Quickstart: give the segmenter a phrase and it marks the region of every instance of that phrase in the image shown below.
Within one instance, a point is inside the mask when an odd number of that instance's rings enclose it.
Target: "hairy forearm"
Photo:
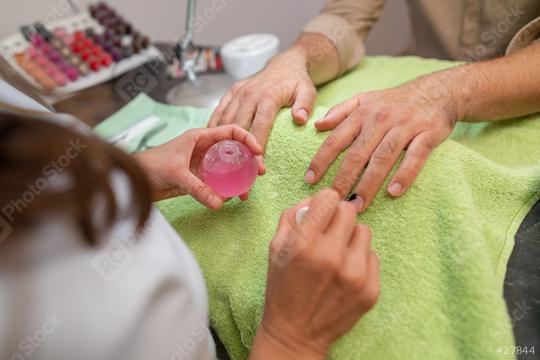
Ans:
[[[458,120],[465,121],[486,121],[501,120],[539,112],[540,108],[540,44],[535,44],[512,55],[489,61],[470,64],[445,71],[436,75],[442,77],[442,81],[449,85],[448,90],[455,100]]]
[[[339,60],[337,50],[331,41],[323,35],[315,33],[305,33],[300,36],[290,48],[285,51],[287,53],[298,58],[305,63],[309,74],[312,80],[315,85],[321,84],[329,81],[335,78],[339,71]]]

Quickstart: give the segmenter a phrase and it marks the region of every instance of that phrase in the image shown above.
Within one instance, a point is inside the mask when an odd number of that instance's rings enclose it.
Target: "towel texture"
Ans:
[[[540,188],[540,116],[497,123],[459,124],[450,138],[435,150],[415,183],[404,197],[392,199],[382,189],[370,208],[357,219],[369,225],[374,233],[373,247],[381,259],[382,293],[378,304],[345,336],[333,346],[330,357],[336,359],[497,359],[506,357],[497,353],[497,347],[513,346],[512,325],[508,316],[502,290],[507,261],[513,245],[513,238],[521,221],[538,196]],[[266,153],[267,176],[259,178],[247,202],[229,201],[220,212],[210,212],[188,197],[160,202],[159,208],[193,250],[205,275],[210,297],[212,324],[233,359],[246,359],[263,311],[268,248],[282,211],[331,183],[337,169],[337,161],[320,184],[314,187],[304,184],[303,179],[310,160],[328,133],[318,133],[311,123],[304,127],[294,126],[288,109],[278,114]],[[404,58],[368,57],[354,71],[320,89],[314,119],[323,115],[329,107],[361,91],[388,88],[420,75],[456,65],[452,63],[410,57]]]

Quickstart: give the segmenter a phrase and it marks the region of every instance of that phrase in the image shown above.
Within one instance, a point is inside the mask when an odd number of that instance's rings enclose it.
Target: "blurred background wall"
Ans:
[[[198,22],[196,39],[199,44],[218,45],[239,35],[256,32],[269,32],[280,36],[282,47],[291,43],[305,23],[319,12],[325,0],[198,0]],[[177,39],[183,32],[187,0],[110,0],[108,2],[154,40],[169,41]],[[367,40],[367,49],[369,54],[395,54],[407,46],[409,35],[409,20],[405,0],[387,0],[382,18]],[[67,0],[2,0],[0,7],[0,39],[15,32],[21,25],[39,19],[46,23],[70,14]],[[82,8],[95,1],[83,0],[74,0],[75,4]]]

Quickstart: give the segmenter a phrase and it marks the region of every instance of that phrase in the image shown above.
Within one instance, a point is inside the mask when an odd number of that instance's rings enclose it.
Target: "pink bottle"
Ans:
[[[239,142],[231,140],[224,140],[213,145],[206,153],[202,162],[202,180],[211,187],[215,192],[223,197],[228,198],[241,195],[249,191],[256,179],[258,174],[258,161],[250,150],[243,144]]]

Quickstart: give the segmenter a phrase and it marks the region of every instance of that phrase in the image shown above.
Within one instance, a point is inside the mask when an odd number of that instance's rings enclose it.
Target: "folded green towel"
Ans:
[[[166,142],[176,137],[189,129],[196,128],[205,127],[209,116],[211,115],[211,110],[185,106],[181,107],[171,106],[159,103],[155,101],[144,93],[141,93],[122,109],[100,123],[95,129],[98,134],[104,138],[110,138],[120,133],[139,121],[151,115],[157,116],[166,126],[149,139],[146,145],[149,147],[154,147]],[[140,134],[129,141],[125,149],[127,152],[134,152],[147,131]]]
[[[513,346],[512,326],[503,297],[503,282],[507,262],[518,226],[538,196],[540,188],[540,116],[521,119],[497,123],[459,124],[450,138],[435,150],[415,183],[402,198],[392,199],[382,190],[366,213],[359,216],[358,221],[369,224],[374,234],[373,246],[381,260],[382,293],[378,304],[345,336],[333,345],[331,359],[498,359],[506,357],[497,353],[497,347]],[[311,123],[304,127],[293,125],[289,110],[279,113],[265,154],[268,174],[258,180],[247,203],[232,199],[220,212],[210,212],[187,196],[162,202],[158,206],[194,252],[204,273],[209,291],[212,324],[233,359],[247,358],[263,310],[268,248],[282,211],[331,183],[337,169],[336,163],[319,185],[311,188],[302,181],[308,164],[327,133],[318,133]],[[314,118],[323,115],[328,107],[361,91],[390,87],[420,75],[449,67],[456,63],[410,58],[374,57],[365,59],[357,69],[320,90]]]

